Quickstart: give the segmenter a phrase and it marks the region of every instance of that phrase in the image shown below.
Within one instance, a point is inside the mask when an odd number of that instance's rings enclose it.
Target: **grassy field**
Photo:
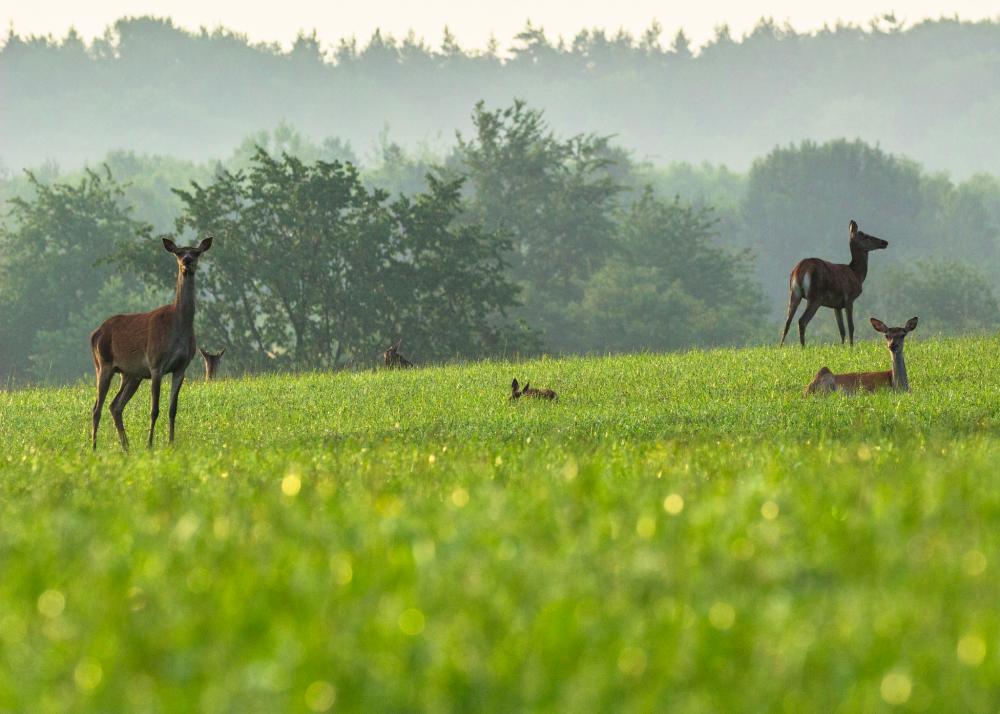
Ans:
[[[800,391],[822,363],[836,370],[888,368],[888,354],[879,340],[855,347],[776,348],[459,366],[401,372],[322,374],[189,383],[182,394],[177,444],[167,449],[164,415],[154,452],[119,453],[110,418],[105,416],[96,455],[86,447],[93,386],[0,394],[0,712],[540,711],[691,712],[722,711],[993,711],[1000,700],[1000,339],[930,340],[917,333],[906,341],[912,393],[804,399]],[[559,391],[557,403],[507,402],[512,376]],[[134,446],[142,443],[149,409],[146,389],[130,404],[126,419]]]

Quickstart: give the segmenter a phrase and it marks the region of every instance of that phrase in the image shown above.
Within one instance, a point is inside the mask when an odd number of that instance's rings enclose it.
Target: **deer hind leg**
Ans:
[[[114,373],[113,368],[109,365],[102,365],[97,368],[97,395],[93,409],[92,418],[92,449],[96,450],[98,429],[101,417],[101,413]]]
[[[784,327],[779,345],[780,346],[784,344],[791,323],[802,299],[796,290],[791,290],[789,298],[789,302],[786,321]]]
[[[159,412],[159,404],[162,378],[162,374],[158,372],[151,373],[151,401],[150,424],[147,444],[147,448],[152,449],[153,445],[155,426]]]
[[[169,443],[173,444],[174,436],[174,429],[177,410],[179,393],[185,377],[185,373],[182,369],[172,373],[172,378],[170,394],[169,415]]]
[[[843,313],[841,308],[835,308],[835,313],[838,327],[841,338],[842,345],[844,344],[846,336],[844,324],[843,319]]]
[[[800,344],[803,348],[805,345],[805,329],[818,310],[821,305],[818,301],[810,301],[799,320],[798,325]]]
[[[123,415],[125,407],[137,390],[142,380],[140,377],[125,377],[123,374],[122,382],[119,390],[109,406],[120,441],[123,450],[127,452],[129,449],[129,444],[123,421]]]
[[[849,303],[846,308],[847,319],[849,335],[849,343],[852,347],[854,343],[854,330],[853,307],[853,303]]]

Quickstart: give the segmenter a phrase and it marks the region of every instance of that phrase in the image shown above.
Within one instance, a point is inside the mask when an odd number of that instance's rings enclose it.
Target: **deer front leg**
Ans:
[[[161,387],[162,374],[154,371],[151,375],[151,401],[150,424],[148,439],[147,444],[147,448],[151,449],[153,445],[155,425],[159,412],[159,403]]]
[[[849,342],[850,346],[853,346],[854,331],[853,308],[853,303],[849,303],[846,308],[848,328],[849,334]]]
[[[820,307],[820,303],[817,301],[808,303],[805,311],[800,318],[798,323],[800,342],[801,347],[805,347],[805,331],[806,327]]]
[[[169,411],[169,443],[173,444],[174,436],[175,419],[177,411],[179,393],[185,377],[185,370],[177,370],[172,375]]]
[[[843,319],[843,311],[839,308],[835,308],[835,313],[838,327],[841,338],[842,345],[844,344],[846,335],[845,330]]]

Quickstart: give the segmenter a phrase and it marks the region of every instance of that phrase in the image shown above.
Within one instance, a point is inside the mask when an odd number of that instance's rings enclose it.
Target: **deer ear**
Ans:
[[[202,252],[207,251],[211,247],[213,240],[214,236],[210,235],[201,241],[197,249]]]
[[[526,382],[523,387],[522,389],[522,393],[527,391],[528,390],[530,386],[530,382]]]
[[[519,386],[518,379],[514,378],[511,385],[512,391],[515,392],[515,393],[519,391]]]
[[[876,331],[884,334],[888,329],[886,325],[881,321],[871,316],[870,321],[873,327]]]
[[[169,252],[173,253],[177,250],[177,246],[171,239],[167,238],[163,238],[162,241],[165,249]]]
[[[852,219],[849,223],[849,232],[852,237],[858,233],[858,225],[856,221]]]
[[[905,328],[908,332],[914,331],[917,327],[918,319],[917,317],[913,317],[906,323]]]
[[[200,347],[198,349],[201,355],[206,359],[208,358],[208,356],[204,349]]]
[[[225,347],[219,352],[218,357],[220,357],[221,358],[225,352],[227,348]]]

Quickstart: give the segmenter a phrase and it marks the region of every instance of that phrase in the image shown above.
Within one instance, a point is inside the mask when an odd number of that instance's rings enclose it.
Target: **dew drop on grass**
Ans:
[[[281,486],[281,490],[284,495],[290,497],[296,496],[301,491],[301,481],[299,476],[294,473],[289,473],[282,479]]]
[[[957,655],[960,661],[967,666],[974,667],[979,665],[984,661],[986,654],[986,644],[982,638],[976,634],[965,634],[959,641],[957,647]]]
[[[95,689],[100,683],[103,677],[103,669],[98,661],[90,657],[84,657],[76,666],[74,670],[74,681],[79,689],[83,691],[89,691]]]
[[[908,675],[902,672],[894,671],[885,675],[881,681],[880,692],[884,701],[891,705],[901,705],[906,703],[909,699],[912,692],[912,683]]]
[[[413,608],[409,608],[401,613],[398,620],[398,624],[401,631],[408,636],[417,636],[423,632],[425,625],[425,618],[423,614],[419,609]]]
[[[451,501],[457,508],[463,508],[469,503],[469,492],[463,487],[458,487],[451,493]]]
[[[330,562],[330,569],[335,582],[339,585],[343,586],[348,584],[352,581],[354,572],[353,571],[352,560],[350,555],[342,553],[331,557]]]
[[[663,506],[664,511],[670,515],[678,515],[683,511],[684,505],[684,498],[678,494],[674,493],[669,495],[664,499]]]
[[[627,646],[621,652],[618,659],[618,668],[624,674],[631,677],[640,677],[644,672],[647,665],[647,656],[644,650],[638,647],[632,646]]]
[[[723,631],[730,629],[735,621],[736,615],[735,610],[729,603],[722,601],[717,601],[711,605],[709,612],[709,620],[712,626],[717,629]]]
[[[304,698],[306,705],[310,711],[317,712],[323,712],[327,711],[332,707],[336,700],[336,691],[333,685],[326,681],[318,680],[310,684],[305,691]]]
[[[60,616],[65,608],[66,600],[62,592],[52,589],[43,592],[39,597],[37,601],[37,608],[40,614],[51,619],[53,619]]]
[[[574,481],[578,474],[578,466],[577,462],[574,458],[570,457],[562,468],[562,475],[565,481],[569,482]]]
[[[778,504],[768,499],[761,507],[761,515],[767,520],[772,520],[776,519],[780,511]]]

